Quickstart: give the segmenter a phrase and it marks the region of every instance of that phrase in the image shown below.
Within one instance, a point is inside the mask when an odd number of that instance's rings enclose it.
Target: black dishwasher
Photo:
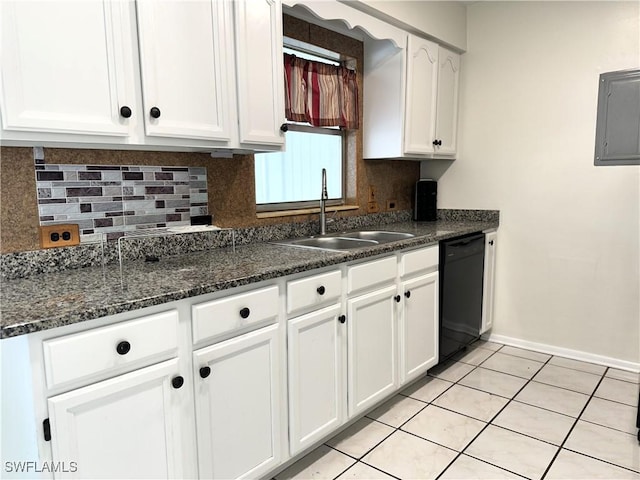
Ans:
[[[439,362],[444,361],[480,337],[482,314],[485,235],[482,232],[440,241],[440,261],[439,265],[440,293],[439,324],[440,328],[439,341]]]

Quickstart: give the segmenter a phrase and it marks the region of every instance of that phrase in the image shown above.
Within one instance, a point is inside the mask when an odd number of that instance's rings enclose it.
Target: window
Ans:
[[[288,122],[289,129],[286,134],[286,152],[279,152],[255,154],[256,207],[258,211],[273,211],[317,207],[321,194],[321,170],[326,168],[327,176],[327,191],[329,198],[328,205],[344,204],[345,191],[346,132],[338,127],[313,127],[306,123]],[[284,52],[301,58],[339,66],[339,54],[323,49],[287,39],[289,43],[295,44],[296,49],[284,47]],[[309,53],[310,49],[317,54]]]

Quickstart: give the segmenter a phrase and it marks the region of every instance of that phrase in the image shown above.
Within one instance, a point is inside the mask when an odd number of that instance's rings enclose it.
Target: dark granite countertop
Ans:
[[[498,227],[498,221],[440,220],[436,222],[406,222],[387,224],[369,230],[399,231],[413,233],[415,237],[399,241],[342,252],[334,252],[263,243],[254,243],[233,248],[216,248],[206,251],[163,257],[159,262],[129,261],[125,263],[122,277],[118,265],[107,265],[103,267],[90,267],[3,281],[0,302],[0,338],[11,337],[62,326],[214,292],[283,276],[417,246],[434,244],[443,239]]]

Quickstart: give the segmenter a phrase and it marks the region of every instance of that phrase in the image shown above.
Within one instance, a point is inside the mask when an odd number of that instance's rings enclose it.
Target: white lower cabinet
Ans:
[[[288,356],[290,455],[295,455],[324,437],[343,423],[344,417],[343,409],[345,394],[343,379],[344,351],[341,331],[344,327],[344,317],[341,313],[340,303],[293,319],[288,322]]]
[[[193,352],[195,387],[196,424],[198,452],[199,477],[221,479],[258,478],[277,466],[281,462],[280,417],[284,413],[280,393],[281,386],[279,327],[275,324]]]
[[[356,415],[372,406],[395,390],[397,386],[396,334],[395,315],[397,291],[395,283],[387,287],[347,300],[348,349],[348,391],[349,417]]]
[[[431,273],[403,282],[401,293],[403,300],[399,324],[400,352],[400,383],[404,384],[419,377],[438,362],[438,270]]]
[[[62,475],[78,478],[184,478],[189,475],[183,462],[183,445],[191,430],[187,427],[192,420],[183,413],[190,408],[191,397],[180,374],[176,358],[107,380],[49,398],[48,405],[50,420],[52,454],[54,462],[63,462],[67,473],[55,473],[55,479]]]
[[[486,233],[485,238],[484,274],[483,289],[483,298],[481,335],[491,329],[493,320],[494,300],[495,270],[497,239],[497,231]]]

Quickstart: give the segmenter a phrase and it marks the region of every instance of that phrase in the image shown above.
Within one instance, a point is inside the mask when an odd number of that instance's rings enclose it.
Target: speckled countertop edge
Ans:
[[[127,261],[122,277],[117,265],[84,268],[3,281],[0,299],[0,338],[12,337],[175,301],[337,264],[374,256],[416,246],[434,244],[444,239],[498,227],[498,220],[481,221],[456,219],[433,222],[403,222],[384,225],[384,230],[414,233],[415,237],[399,241],[354,250],[339,252],[306,249],[267,243],[257,243],[236,247],[235,252],[230,248],[217,248],[207,251],[164,257],[159,263],[146,263],[142,261]]]

